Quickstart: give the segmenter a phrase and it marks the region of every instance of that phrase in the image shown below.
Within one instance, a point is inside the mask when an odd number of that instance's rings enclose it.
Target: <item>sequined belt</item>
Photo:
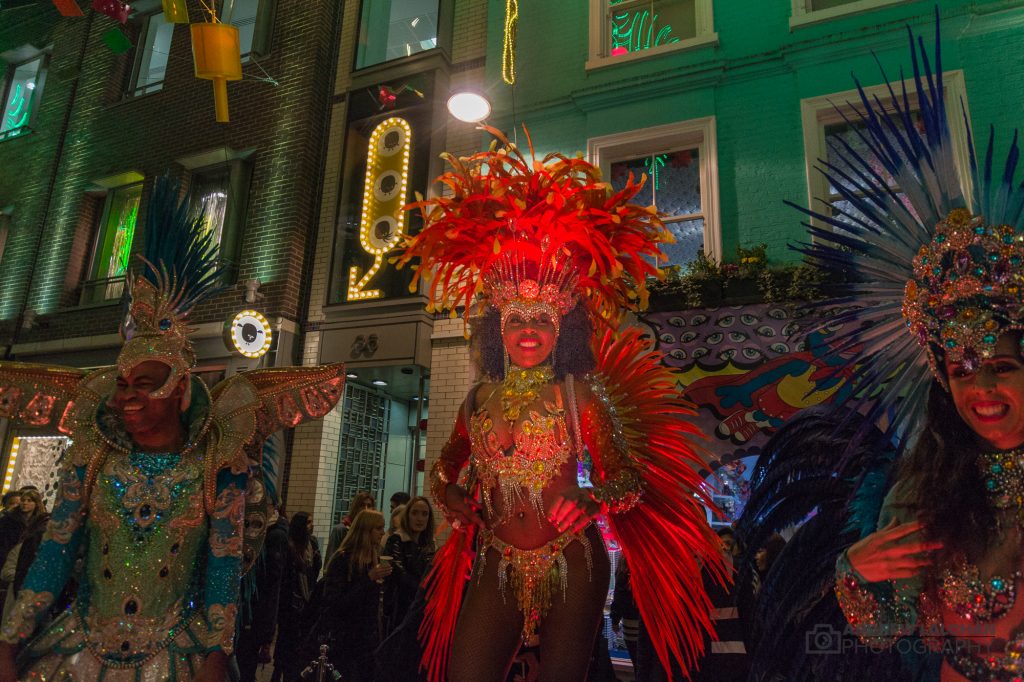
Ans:
[[[522,549],[501,540],[488,530],[482,531],[478,548],[478,581],[482,579],[488,550],[493,547],[501,557],[498,566],[499,590],[504,601],[510,584],[518,607],[524,618],[522,634],[523,643],[527,643],[536,635],[539,624],[550,608],[555,591],[560,589],[564,600],[568,581],[568,564],[564,554],[565,548],[577,541],[584,549],[588,573],[588,581],[592,579],[593,560],[591,540],[585,535],[589,526],[581,531],[564,533],[542,546],[534,549]]]
[[[979,646],[976,641],[948,638],[945,657],[946,662],[957,672],[972,682],[1019,682],[1024,674],[1024,632],[1018,631],[1013,639],[1008,641],[1001,655],[985,655],[977,651]]]
[[[105,666],[117,668],[138,668],[145,664],[173,641],[197,619],[197,615],[188,610],[179,615],[173,608],[165,617],[118,617],[78,616],[87,647]]]

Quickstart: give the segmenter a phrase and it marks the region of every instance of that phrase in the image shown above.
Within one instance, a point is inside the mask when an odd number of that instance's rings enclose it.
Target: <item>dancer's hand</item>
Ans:
[[[589,490],[573,486],[561,494],[555,501],[548,513],[548,520],[561,532],[577,532],[585,528],[600,511],[601,507]]]
[[[0,642],[0,682],[17,682],[17,673],[15,661],[16,647],[8,642]]]
[[[850,566],[869,582],[878,582],[893,579],[903,579],[915,577],[926,567],[932,564],[933,560],[929,553],[943,547],[941,542],[925,540],[922,534],[922,524],[917,521],[900,524],[894,518],[884,527],[860,540],[849,548],[847,555]]]
[[[484,522],[479,513],[481,509],[480,505],[469,495],[465,489],[455,483],[450,483],[445,490],[446,504],[448,511],[448,520],[455,529],[472,525],[476,525],[482,528],[486,527]]]
[[[197,675],[193,678],[194,682],[225,682],[227,678],[228,657],[224,652],[219,650],[209,653],[199,669]]]

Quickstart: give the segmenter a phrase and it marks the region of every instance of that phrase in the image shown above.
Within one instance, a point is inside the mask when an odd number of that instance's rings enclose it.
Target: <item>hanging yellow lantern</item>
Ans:
[[[227,80],[241,80],[242,72],[238,29],[231,24],[207,22],[190,24],[196,78],[212,80],[214,87],[216,122],[225,123],[229,122],[227,87]]]
[[[189,23],[189,18],[186,4],[186,0],[162,0],[162,7],[166,22],[170,23],[185,24]]]

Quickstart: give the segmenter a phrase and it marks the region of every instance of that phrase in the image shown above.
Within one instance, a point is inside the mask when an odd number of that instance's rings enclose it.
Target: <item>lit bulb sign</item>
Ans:
[[[406,202],[411,144],[411,127],[407,121],[398,117],[391,117],[379,124],[372,132],[368,147],[359,237],[362,249],[374,257],[374,263],[361,275],[359,266],[351,266],[348,276],[347,300],[352,301],[380,298],[383,294],[382,290],[366,288],[383,265],[386,254],[398,245],[406,230],[406,214],[403,208]]]
[[[266,354],[270,347],[272,339],[272,330],[266,318],[259,312],[252,310],[245,310],[238,313],[225,327],[225,341],[228,348],[248,358],[259,358]]]

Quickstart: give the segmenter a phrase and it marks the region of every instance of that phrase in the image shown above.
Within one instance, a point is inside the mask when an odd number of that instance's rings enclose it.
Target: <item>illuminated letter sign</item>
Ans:
[[[391,117],[376,127],[370,137],[360,225],[360,244],[365,251],[374,257],[374,262],[360,278],[360,267],[354,266],[349,269],[347,300],[352,301],[379,298],[384,294],[380,289],[366,289],[372,277],[380,270],[387,253],[397,246],[405,232],[406,215],[403,209],[406,199],[411,141],[411,127],[403,118]]]

